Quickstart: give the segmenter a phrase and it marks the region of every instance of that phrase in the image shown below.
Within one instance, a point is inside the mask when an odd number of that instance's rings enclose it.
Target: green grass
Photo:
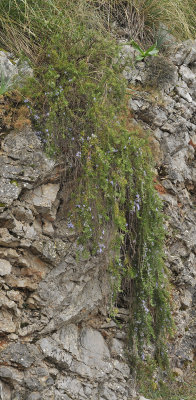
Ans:
[[[161,24],[165,25],[167,30],[175,36],[177,40],[192,39],[196,38],[196,4],[195,0],[163,0],[159,1],[155,0],[84,0],[78,2],[78,15],[79,17],[90,10],[89,18],[93,18],[92,23],[94,25],[96,16],[96,23],[100,26],[98,20],[104,20],[106,28],[113,31],[117,35],[120,27],[121,35],[124,29],[130,38],[140,42],[140,44],[155,43],[155,40],[164,41],[164,38],[157,38],[157,33]],[[65,8],[72,8],[73,2],[70,0],[49,0],[45,2],[38,0],[34,2],[31,0],[1,0],[0,5],[0,27],[1,31],[0,36],[0,44],[9,49],[14,49],[20,52],[22,51],[30,57],[35,56],[39,48],[40,35],[46,35],[58,22],[58,10]],[[33,36],[35,40],[33,46],[31,39]],[[112,25],[115,20],[116,31]],[[97,10],[97,13],[92,13],[92,9]]]
[[[160,1],[154,0],[89,0],[94,4],[107,15],[108,26],[110,26],[114,20],[118,21],[117,26],[124,28],[128,35],[130,35],[132,39],[138,40],[141,44],[147,42],[155,42],[156,37],[156,33],[159,29],[160,23],[165,24],[166,28],[171,33],[179,40],[190,39],[188,38],[194,39],[196,36],[196,5],[195,0],[162,0]]]

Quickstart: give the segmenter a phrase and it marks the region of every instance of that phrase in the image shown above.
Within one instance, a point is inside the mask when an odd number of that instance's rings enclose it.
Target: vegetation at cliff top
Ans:
[[[196,5],[195,0],[162,0],[160,1],[154,0],[88,0],[95,5],[107,15],[108,26],[112,26],[112,22],[116,28],[121,27],[121,35],[124,28],[127,35],[141,43],[149,42],[154,43],[157,38],[157,32],[159,29],[161,24],[165,25],[167,31],[175,36],[177,40],[187,39],[196,37]]]
[[[164,38],[157,37],[157,33],[161,34],[159,29],[162,23],[168,32],[173,34],[177,40],[187,39],[196,37],[196,4],[195,0],[108,0],[81,0],[78,2],[78,16],[85,9],[80,5],[84,4],[87,7],[96,10],[107,28],[116,35],[126,33],[133,39],[143,44],[146,42],[154,43],[156,39],[164,40]],[[49,1],[38,0],[35,2],[32,0],[1,0],[0,5],[0,27],[3,28],[0,40],[8,50],[12,49],[16,50],[20,53],[22,49],[25,53],[32,56],[32,43],[29,37],[34,37],[34,43],[33,47],[35,48],[35,41],[39,41],[43,39],[41,35],[46,33],[45,27],[48,22],[48,13],[51,9],[51,16],[55,8],[64,9],[74,3],[73,0],[47,0]],[[91,12],[89,17],[94,19]],[[50,23],[46,28],[51,29]],[[39,24],[43,22],[43,27]]]
[[[148,139],[142,130],[134,125],[127,109],[126,83],[122,76],[122,68],[118,43],[108,28],[108,20],[113,13],[132,5],[134,12],[139,12],[138,2],[118,1],[107,1],[39,0],[35,3],[31,0],[1,0],[0,6],[1,26],[1,44],[16,55],[27,57],[34,70],[34,77],[29,80],[24,90],[24,102],[30,111],[37,133],[45,145],[48,154],[60,158],[65,167],[67,191],[68,211],[65,216],[69,229],[77,228],[81,244],[87,247],[92,254],[100,254],[109,249],[110,258],[109,267],[112,282],[113,302],[118,303],[118,293],[123,290],[129,301],[130,314],[129,335],[130,347],[143,359],[146,343],[153,342],[156,348],[156,359],[161,363],[166,363],[165,342],[173,326],[170,311],[170,300],[163,255],[164,233],[164,221],[161,202],[154,188],[152,169],[153,165],[148,143]],[[163,21],[163,11],[155,17],[155,2],[149,0],[144,4],[149,6],[148,13],[143,15],[143,24],[139,40],[152,36],[153,26]],[[186,37],[193,32],[193,24],[187,22],[189,27],[189,33],[185,27],[181,32],[182,36]],[[194,10],[192,2],[178,0],[179,10],[187,4]],[[150,8],[154,14],[153,24],[149,18]],[[191,12],[185,16],[191,20]]]

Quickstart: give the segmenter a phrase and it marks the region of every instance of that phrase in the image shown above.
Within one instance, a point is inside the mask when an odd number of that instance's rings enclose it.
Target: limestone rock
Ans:
[[[18,198],[21,191],[21,187],[13,183],[8,180],[4,179],[0,179],[0,199],[1,207],[6,206],[10,206],[13,202],[14,200]]]
[[[8,345],[7,348],[0,353],[0,358],[1,362],[5,360],[4,356],[9,363],[17,366],[18,365],[24,368],[28,368],[35,362],[36,358],[41,358],[38,350],[37,347],[32,344],[23,344],[18,342],[18,343]]]
[[[12,314],[4,310],[1,310],[0,313],[0,332],[1,334],[14,333],[16,330],[16,324],[13,320],[13,318]]]
[[[139,396],[139,400],[150,400],[148,399],[143,396]]]
[[[1,344],[0,349],[0,396],[5,400],[79,400],[113,400],[127,400],[136,395],[132,376],[124,354],[125,331],[113,321],[108,319],[108,300],[110,296],[110,286],[105,259],[89,255],[83,258],[83,247],[77,244],[77,231],[68,229],[67,218],[62,200],[66,198],[67,187],[61,188],[59,177],[60,167],[44,155],[42,144],[33,130],[28,127],[21,131],[12,131],[2,137],[0,163],[1,186],[0,191],[0,259],[1,287],[0,304],[1,308],[0,321]],[[170,273],[173,290],[174,315],[177,328],[174,341],[168,344],[168,350],[176,367],[182,370],[184,365],[193,361],[196,335],[194,323],[196,272],[196,224],[194,210],[196,173],[195,165],[196,96],[195,88],[196,42],[188,41],[173,49],[173,56],[167,59],[162,56],[136,63],[134,67],[127,66],[126,59],[136,52],[128,45],[122,46],[122,65],[126,65],[124,74],[130,85],[132,94],[130,104],[136,129],[139,123],[152,137],[151,146],[156,165],[157,181],[161,189],[159,194],[163,202],[164,212],[169,216],[165,224],[167,241],[165,258]],[[129,310],[122,304],[116,317],[125,325],[129,317]],[[141,396],[139,400],[147,400]]]
[[[174,62],[176,65],[180,65],[184,64],[186,66],[195,62],[196,60],[196,41],[187,40],[178,46],[177,49],[176,53],[175,53],[173,58]]]
[[[0,259],[0,276],[2,276],[9,275],[12,269],[12,266],[9,261],[3,260],[5,259]]]
[[[195,75],[191,70],[191,69],[183,65],[182,65],[179,70],[180,75],[181,75],[183,80],[189,85],[193,83],[195,80]]]
[[[33,195],[32,200],[33,204],[38,211],[38,212],[43,214],[47,214],[50,212],[52,205],[56,199],[57,194],[59,189],[59,184],[47,184],[37,188],[33,191]]]
[[[0,382],[0,398],[3,400],[11,400],[11,395],[12,397],[11,391],[11,387],[6,384],[5,382],[1,381]]]
[[[2,74],[1,79],[3,78],[4,79],[9,82],[11,82],[13,79],[18,73],[17,67],[10,61],[6,53],[2,51],[0,51],[0,62],[1,68],[0,73]]]
[[[190,308],[192,301],[192,297],[191,293],[187,290],[183,293],[183,296],[181,298],[181,306],[183,310],[187,310],[185,309]]]

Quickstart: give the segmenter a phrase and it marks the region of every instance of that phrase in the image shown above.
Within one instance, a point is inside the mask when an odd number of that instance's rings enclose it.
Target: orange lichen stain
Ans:
[[[8,343],[8,340],[6,339],[2,340],[4,339],[0,340],[0,349],[2,349],[6,347],[7,347]]]
[[[25,267],[27,268],[22,268],[21,273],[21,275],[29,277],[33,277],[34,279],[34,280],[38,281],[36,280],[41,280],[45,275],[44,271],[42,272],[31,268]]]
[[[166,194],[167,192],[165,188],[160,184],[157,184],[154,186],[157,191],[161,194]]]
[[[196,144],[193,143],[192,138],[189,142],[189,146],[190,144],[195,150],[196,148]]]

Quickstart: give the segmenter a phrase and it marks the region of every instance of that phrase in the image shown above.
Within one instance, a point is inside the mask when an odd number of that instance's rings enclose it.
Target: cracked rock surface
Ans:
[[[0,283],[1,287],[0,302],[0,398],[4,400],[99,400],[131,400],[135,388],[125,356],[125,334],[114,321],[108,320],[108,307],[107,302],[110,286],[104,257],[83,256],[82,249],[78,244],[74,230],[68,228],[66,216],[62,202],[63,195],[60,178],[60,166],[45,156],[41,142],[29,126],[19,130],[9,130],[1,136],[0,167]],[[169,60],[161,57],[136,64],[135,69],[126,67],[125,75],[132,93],[129,105],[136,124],[141,124],[151,135],[157,170],[156,187],[163,201],[165,213],[169,216],[166,222],[166,262],[171,275],[173,312],[177,328],[174,340],[169,343],[169,354],[175,367],[182,368],[194,359],[196,332],[195,326],[196,308],[196,225],[195,204],[196,171],[195,160],[196,138],[196,43],[188,41],[180,45]],[[4,65],[8,74],[15,71],[7,60]],[[123,308],[118,313],[126,321],[128,312]],[[124,52],[133,54],[133,49],[127,44]]]
[[[128,78],[128,84],[134,91],[129,104],[130,108],[134,114],[135,122],[142,124],[143,128],[151,133],[152,148],[157,168],[157,183],[156,187],[163,201],[165,214],[169,217],[166,222],[166,257],[171,281],[173,286],[172,303],[174,307],[173,313],[176,325],[176,334],[174,339],[170,344],[170,354],[174,364],[179,368],[192,362],[195,356],[196,330],[196,194],[196,56],[196,41],[186,41],[177,47],[170,59],[163,58],[162,56],[136,64],[135,69],[138,73],[129,71]]]

